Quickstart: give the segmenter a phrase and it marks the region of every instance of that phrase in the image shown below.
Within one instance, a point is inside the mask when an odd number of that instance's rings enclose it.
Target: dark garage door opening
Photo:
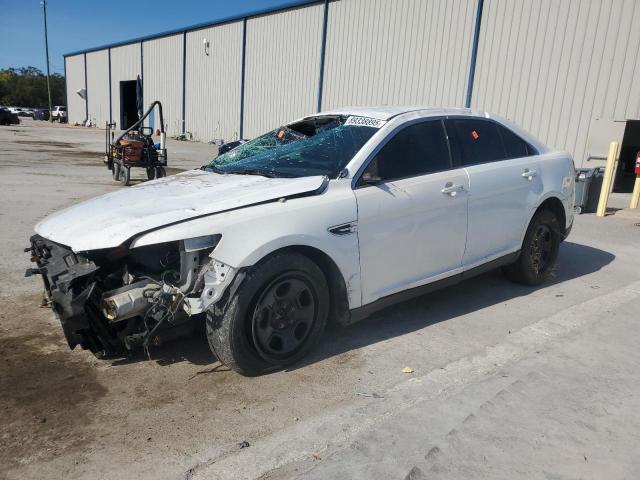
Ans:
[[[130,127],[138,120],[138,116],[136,104],[136,83],[135,79],[130,81],[120,81],[120,129],[124,130]]]
[[[634,168],[637,155],[640,150],[640,120],[627,120],[620,152],[618,166],[616,172],[613,191],[624,193],[632,192],[635,178]]]

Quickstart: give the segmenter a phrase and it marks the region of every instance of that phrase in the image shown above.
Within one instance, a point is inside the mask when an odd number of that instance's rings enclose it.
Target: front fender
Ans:
[[[348,288],[350,308],[359,307],[361,302],[359,257],[357,236],[355,232],[337,236],[329,232],[330,227],[357,220],[357,210],[354,196],[348,180],[332,181],[324,194],[272,202],[187,221],[151,232],[134,239],[130,248],[220,233],[221,239],[211,255],[214,259],[237,270],[254,265],[272,252],[288,247],[304,246],[317,249],[332,259],[341,273]]]

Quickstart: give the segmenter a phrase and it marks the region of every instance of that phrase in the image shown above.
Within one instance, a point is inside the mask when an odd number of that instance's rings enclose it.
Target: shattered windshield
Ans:
[[[273,177],[297,177],[323,175],[335,178],[339,173],[379,128],[351,121],[354,117],[325,117],[312,118],[278,128],[239,146],[232,150],[219,156],[203,168],[218,173],[252,174]]]

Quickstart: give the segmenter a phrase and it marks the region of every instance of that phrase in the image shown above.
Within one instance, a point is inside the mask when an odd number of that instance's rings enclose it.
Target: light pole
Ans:
[[[47,77],[48,105],[49,103],[49,122],[53,122],[52,115],[52,103],[51,99],[50,76],[49,56],[48,47],[48,42],[47,23],[46,4],[46,0],[42,0],[41,4],[43,8],[44,20],[45,46],[46,55]]]

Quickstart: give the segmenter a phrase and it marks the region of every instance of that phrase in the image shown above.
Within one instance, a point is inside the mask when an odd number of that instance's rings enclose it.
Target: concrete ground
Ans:
[[[578,216],[571,237],[563,244],[554,280],[537,290],[511,284],[495,271],[445,290],[396,306],[350,328],[329,331],[319,348],[305,361],[286,371],[248,379],[222,368],[210,353],[204,338],[196,337],[153,349],[151,360],[139,355],[121,361],[99,361],[84,351],[68,351],[59,325],[49,310],[39,308],[42,290],[39,277],[22,278],[29,259],[22,252],[35,223],[49,213],[85,198],[121,188],[101,164],[102,131],[26,122],[18,127],[0,127],[0,241],[0,478],[222,479],[361,478],[400,479],[517,478],[564,479],[637,478],[640,471],[640,381],[640,325],[637,321],[640,302],[640,214],[623,210],[601,219],[591,215]],[[213,156],[214,146],[171,141],[169,151],[172,168],[195,168]],[[401,372],[408,365],[414,373]]]

